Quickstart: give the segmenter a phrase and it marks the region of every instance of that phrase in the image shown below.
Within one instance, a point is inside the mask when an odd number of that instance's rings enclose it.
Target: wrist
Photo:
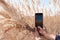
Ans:
[[[56,35],[51,34],[50,37],[51,37],[55,40],[56,36]]]
[[[50,39],[55,40],[56,36],[52,34],[46,34],[43,36],[47,39]]]

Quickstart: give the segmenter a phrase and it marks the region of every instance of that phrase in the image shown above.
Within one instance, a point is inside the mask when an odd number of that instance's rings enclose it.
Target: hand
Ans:
[[[54,40],[55,39],[55,35],[51,34],[47,32],[46,28],[43,27],[42,29],[39,25],[38,28],[39,33],[43,35],[46,39],[50,40]]]
[[[44,36],[46,36],[44,35],[48,33],[45,27],[41,28],[39,25],[38,28],[39,33],[43,35]]]

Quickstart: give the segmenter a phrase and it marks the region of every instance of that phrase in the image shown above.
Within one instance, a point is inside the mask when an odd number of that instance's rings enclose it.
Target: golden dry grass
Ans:
[[[15,11],[15,9],[10,6],[10,5],[5,2],[4,0],[1,0],[0,3],[4,9],[5,11],[0,11],[0,15],[2,15],[4,18],[0,18],[0,40],[36,40],[34,38],[33,32],[30,31],[27,31],[30,30],[29,28],[27,30],[26,27],[28,27],[28,26],[30,27],[29,24],[32,24],[30,23],[30,20],[28,25],[28,21],[26,21],[27,19],[31,17],[26,18],[23,14],[19,14],[19,16],[17,15],[17,11]],[[32,28],[31,30],[33,30]],[[21,16],[19,17],[19,16]],[[26,19],[25,19],[26,18]]]
[[[48,16],[44,17],[44,24],[47,28],[48,32],[55,34],[60,34],[60,16],[59,15],[57,16]]]
[[[35,37],[37,37],[37,35],[35,35],[36,32],[35,32],[35,30],[33,29],[35,27],[35,19],[34,18],[35,18],[35,16],[24,16],[24,14],[22,14],[22,12],[19,10],[19,16],[18,13],[14,7],[5,2],[4,0],[0,0],[0,4],[4,8],[5,11],[2,10],[2,11],[0,11],[0,15],[4,16],[5,18],[0,18],[0,40],[36,40]],[[60,26],[60,16],[56,15],[56,16],[44,16],[44,20],[43,20],[44,21],[44,24],[46,27],[49,33],[56,34],[60,33],[60,27],[59,27]],[[31,0],[33,6],[33,11],[31,9],[29,5],[27,5],[27,7],[28,9],[24,8],[24,4],[22,4],[23,7],[21,8],[26,9],[26,11],[28,10],[28,12],[32,13],[31,12],[33,13],[36,12],[38,10],[38,8],[37,9],[34,9],[34,1],[33,0]],[[37,6],[39,3],[38,1],[36,1],[38,3],[36,5]],[[28,1],[26,0],[25,1],[27,1],[28,4]],[[43,12],[44,12],[44,9],[43,9]],[[26,14],[29,14],[26,12]],[[43,40],[45,40],[44,38]],[[16,8],[19,9],[19,8]],[[33,11],[35,11],[33,12]],[[31,14],[32,15],[32,14]]]

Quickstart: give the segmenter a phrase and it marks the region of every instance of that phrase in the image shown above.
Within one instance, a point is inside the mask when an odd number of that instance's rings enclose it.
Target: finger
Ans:
[[[43,24],[43,30],[47,31],[45,32],[48,33],[47,29]]]
[[[43,29],[39,26],[38,25],[38,29],[42,30]]]

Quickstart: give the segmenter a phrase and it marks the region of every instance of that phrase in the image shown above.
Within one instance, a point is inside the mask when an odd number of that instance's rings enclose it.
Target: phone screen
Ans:
[[[36,27],[41,26],[39,27],[43,28],[43,13],[35,13],[35,25]]]

